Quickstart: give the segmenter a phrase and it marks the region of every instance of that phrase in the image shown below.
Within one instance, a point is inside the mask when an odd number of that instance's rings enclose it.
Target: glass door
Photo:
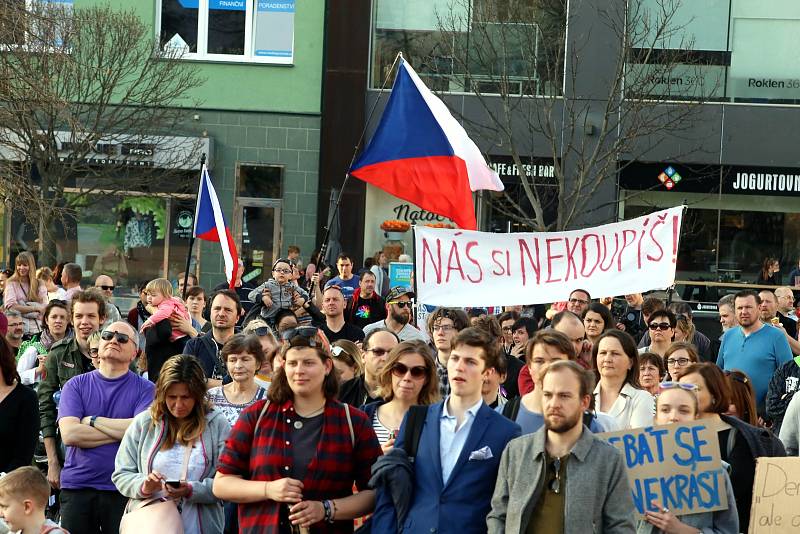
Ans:
[[[239,255],[244,263],[244,269],[243,282],[256,286],[269,278],[272,264],[278,256],[280,250],[281,206],[280,200],[267,200],[261,199],[239,198],[237,202],[236,215],[236,239]]]

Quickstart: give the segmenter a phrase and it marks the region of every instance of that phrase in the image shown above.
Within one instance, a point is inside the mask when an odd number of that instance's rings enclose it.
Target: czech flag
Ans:
[[[231,233],[227,225],[208,171],[204,163],[202,167],[193,234],[195,238],[208,241],[220,242],[225,265],[225,272],[229,282],[229,288],[234,289],[238,268],[238,252]]]
[[[481,189],[502,191],[504,187],[497,174],[488,167],[480,151],[442,101],[427,88],[412,68],[401,58],[389,100],[374,136],[350,170],[350,174],[398,197],[413,203],[428,211],[450,218],[463,229],[477,230],[472,192]]]

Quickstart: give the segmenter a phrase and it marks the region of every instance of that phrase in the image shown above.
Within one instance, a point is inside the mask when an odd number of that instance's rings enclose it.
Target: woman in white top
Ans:
[[[617,330],[609,330],[602,335],[593,349],[593,361],[600,377],[599,381],[594,391],[596,408],[599,413],[613,417],[617,422],[620,429],[629,429],[653,425],[654,399],[651,394],[640,388],[639,377],[638,352],[633,338],[627,333]]]
[[[68,307],[65,301],[53,300],[45,308],[41,334],[35,335],[30,341],[24,342],[19,349],[19,358],[17,369],[23,384],[30,385],[40,381],[44,373],[47,354],[51,346],[56,342],[71,334]]]
[[[378,393],[382,400],[364,406],[363,410],[369,417],[384,453],[392,448],[398,431],[405,415],[411,406],[433,404],[439,400],[438,377],[432,351],[427,344],[419,340],[401,342],[390,352],[378,378],[379,382]]]

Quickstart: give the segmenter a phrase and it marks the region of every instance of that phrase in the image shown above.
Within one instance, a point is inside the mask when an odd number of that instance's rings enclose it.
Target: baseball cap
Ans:
[[[395,287],[390,289],[389,293],[387,294],[386,301],[387,303],[398,299],[404,295],[408,295],[412,299],[416,297],[415,293],[409,288],[400,286]]]

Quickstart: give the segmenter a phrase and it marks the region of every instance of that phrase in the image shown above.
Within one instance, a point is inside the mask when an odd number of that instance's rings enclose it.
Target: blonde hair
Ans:
[[[36,266],[34,257],[32,253],[24,251],[17,255],[14,262],[15,266],[14,273],[9,279],[9,281],[14,281],[18,283],[27,282],[29,286],[28,294],[27,296],[29,300],[39,302],[39,297],[38,292],[39,286],[39,282],[36,276]],[[26,263],[29,267],[28,280],[23,281],[19,277],[16,268],[16,266],[21,263]]]
[[[36,270],[36,278],[41,281],[53,281],[53,271],[48,267],[44,266]]]
[[[168,279],[164,278],[155,278],[146,284],[145,291],[149,293],[153,292],[157,292],[167,297],[173,297],[173,290],[172,283]]]
[[[99,330],[90,334],[88,338],[87,339],[87,346],[90,346],[95,343],[99,345],[99,343],[101,339],[101,333]]]
[[[45,477],[38,468],[31,466],[25,466],[16,469],[0,477],[0,496],[7,496],[17,500],[22,500],[29,499],[35,502],[36,506],[41,509],[45,508],[48,502],[50,494],[50,486]]]

